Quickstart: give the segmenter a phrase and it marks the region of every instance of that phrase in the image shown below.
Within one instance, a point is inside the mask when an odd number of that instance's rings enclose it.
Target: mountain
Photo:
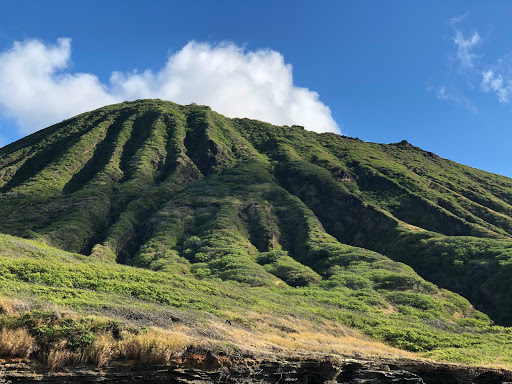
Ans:
[[[482,363],[499,356],[504,365],[512,358],[504,346],[512,342],[508,329],[491,325],[512,325],[511,267],[512,263],[512,180],[443,159],[403,141],[395,144],[376,144],[330,133],[317,134],[296,126],[276,126],[255,120],[226,118],[205,106],[176,104],[159,100],[139,100],[105,107],[61,122],[0,149],[0,233],[0,278],[19,285],[0,289],[6,297],[21,293],[47,299],[53,289],[64,289],[60,302],[75,308],[107,308],[105,295],[127,295],[131,298],[172,307],[199,310],[223,317],[243,302],[241,313],[260,310],[278,316],[319,316],[326,321],[347,326],[395,347],[447,360]],[[87,289],[94,298],[80,298],[79,289]],[[113,282],[126,280],[126,287]]]

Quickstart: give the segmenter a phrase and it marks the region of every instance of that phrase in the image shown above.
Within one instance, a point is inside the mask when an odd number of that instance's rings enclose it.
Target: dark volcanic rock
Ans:
[[[292,383],[316,384],[327,383],[368,384],[391,383],[416,383],[435,384],[458,383],[492,384],[512,383],[512,372],[462,366],[409,361],[397,362],[378,362],[359,360],[332,361],[328,360],[306,360],[290,361],[245,359],[233,360],[215,357],[212,353],[202,356],[195,356],[169,366],[143,366],[119,363],[100,368],[82,366],[64,369],[58,372],[47,371],[33,362],[18,360],[4,361],[0,363],[0,383],[12,384],[53,383],[69,384],[74,383],[110,383],[114,384],[143,383],[153,384],[168,383],[194,384],[199,383],[259,383],[263,384]]]

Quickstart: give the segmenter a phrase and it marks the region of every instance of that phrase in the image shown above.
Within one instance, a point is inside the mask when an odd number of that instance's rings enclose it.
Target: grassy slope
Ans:
[[[283,319],[297,317],[319,324],[323,321],[349,326],[397,347],[455,361],[509,363],[509,329],[490,326],[487,316],[475,310],[467,300],[422,279],[409,267],[394,260],[409,264],[430,281],[460,293],[499,323],[510,324],[512,314],[503,308],[509,303],[512,180],[443,160],[406,143],[379,145],[330,134],[316,134],[297,127],[278,127],[247,119],[227,119],[202,106],[183,106],[155,100],[119,104],[73,118],[0,149],[0,232],[36,239],[38,243],[5,236],[1,238],[0,278],[4,280],[0,293],[9,296],[21,295],[36,301],[46,300],[81,310],[118,313],[137,307],[162,310],[205,311],[221,318],[251,313]],[[71,254],[42,246],[41,242],[83,255]]]
[[[403,283],[408,280],[429,289],[422,294],[415,294],[419,288],[391,289],[388,280],[378,280],[381,285],[377,292],[370,288],[355,290],[340,286],[340,280],[352,279],[351,284],[364,284],[365,272],[357,275],[349,268],[320,287],[292,288],[282,283],[272,288],[254,287],[216,280],[199,279],[174,272],[157,272],[120,265],[65,252],[35,242],[0,234],[0,295],[15,298],[25,304],[15,317],[1,301],[0,323],[3,329],[26,328],[41,346],[40,353],[55,347],[56,340],[65,342],[71,351],[88,350],[95,339],[124,328],[132,334],[143,325],[153,324],[204,342],[208,340],[228,352],[265,348],[283,353],[308,351],[339,354],[356,353],[371,356],[387,356],[426,357],[473,364],[492,364],[508,366],[512,363],[511,343],[512,339],[509,329],[497,326],[489,326],[486,316],[473,310],[467,300],[448,292],[438,290],[409,270],[409,275],[400,275]],[[404,350],[417,351],[417,356],[386,348],[378,340]],[[378,341],[370,343],[360,332]],[[233,326],[222,326],[229,319]],[[71,308],[77,316],[62,308]],[[246,338],[254,340],[249,346]],[[361,345],[354,348],[357,339]],[[386,298],[395,304],[385,303]]]

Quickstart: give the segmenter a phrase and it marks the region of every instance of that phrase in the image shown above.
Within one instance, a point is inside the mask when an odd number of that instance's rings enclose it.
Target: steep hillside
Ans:
[[[0,288],[0,294],[47,300],[75,308],[92,308],[103,313],[113,303],[123,303],[125,296],[155,305],[204,311],[224,318],[249,312],[283,317],[296,316],[342,324],[397,347],[434,357],[469,362],[489,362],[482,349],[510,364],[504,348],[511,343],[508,329],[489,326],[489,318],[501,325],[512,324],[511,268],[512,254],[512,180],[457,164],[403,142],[396,144],[375,144],[333,134],[315,134],[298,126],[282,127],[247,119],[228,119],[201,105],[182,106],[159,100],[142,100],[109,106],[66,120],[0,149],[0,232],[11,236],[0,237],[0,278],[9,283]]]

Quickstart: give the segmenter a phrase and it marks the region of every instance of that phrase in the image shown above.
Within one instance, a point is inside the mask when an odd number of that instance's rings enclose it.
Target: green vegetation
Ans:
[[[23,304],[15,317],[5,302],[0,302],[0,328],[5,329],[25,329],[38,345],[38,353],[47,353],[57,345],[73,354],[90,350],[95,341],[107,334],[137,335],[144,330],[144,324],[156,324],[162,327],[171,327],[182,324],[204,329],[206,319],[212,315],[221,322],[227,318],[258,333],[260,327],[252,319],[259,316],[270,316],[274,319],[293,319],[297,323],[307,321],[318,324],[328,322],[347,326],[393,346],[429,357],[475,364],[479,363],[512,364],[512,334],[508,328],[490,326],[488,317],[474,309],[466,299],[424,281],[412,271],[394,262],[384,260],[369,268],[339,269],[322,283],[294,288],[282,283],[271,288],[224,281],[209,277],[196,278],[177,272],[155,272],[88,258],[80,255],[65,252],[27,240],[1,235],[0,251],[3,256],[0,260],[0,296],[17,297]],[[269,252],[263,256],[267,262],[287,257],[278,253]],[[52,308],[70,308],[81,316],[62,314]],[[403,267],[407,275],[390,272],[393,268],[398,271]],[[312,272],[304,266],[306,278]]]
[[[92,347],[115,317],[124,324],[130,321],[130,312],[170,314],[178,323],[195,316],[199,328],[206,315],[218,319],[239,319],[240,324],[258,331],[254,318],[269,315],[278,321],[289,317],[317,324],[342,324],[395,347],[434,358],[471,363],[512,364],[510,328],[502,327],[512,324],[510,281],[512,260],[512,180],[447,161],[406,143],[382,145],[332,134],[318,134],[294,127],[280,127],[253,120],[224,118],[204,106],[182,106],[158,100],[141,100],[110,106],[72,118],[0,149],[0,233],[0,296],[20,298],[32,306],[15,317],[0,312],[2,329],[23,329],[37,341],[39,350],[64,338],[70,351]],[[44,302],[71,309],[79,315],[69,320],[30,322]],[[89,315],[107,315],[108,320],[89,320]]]

